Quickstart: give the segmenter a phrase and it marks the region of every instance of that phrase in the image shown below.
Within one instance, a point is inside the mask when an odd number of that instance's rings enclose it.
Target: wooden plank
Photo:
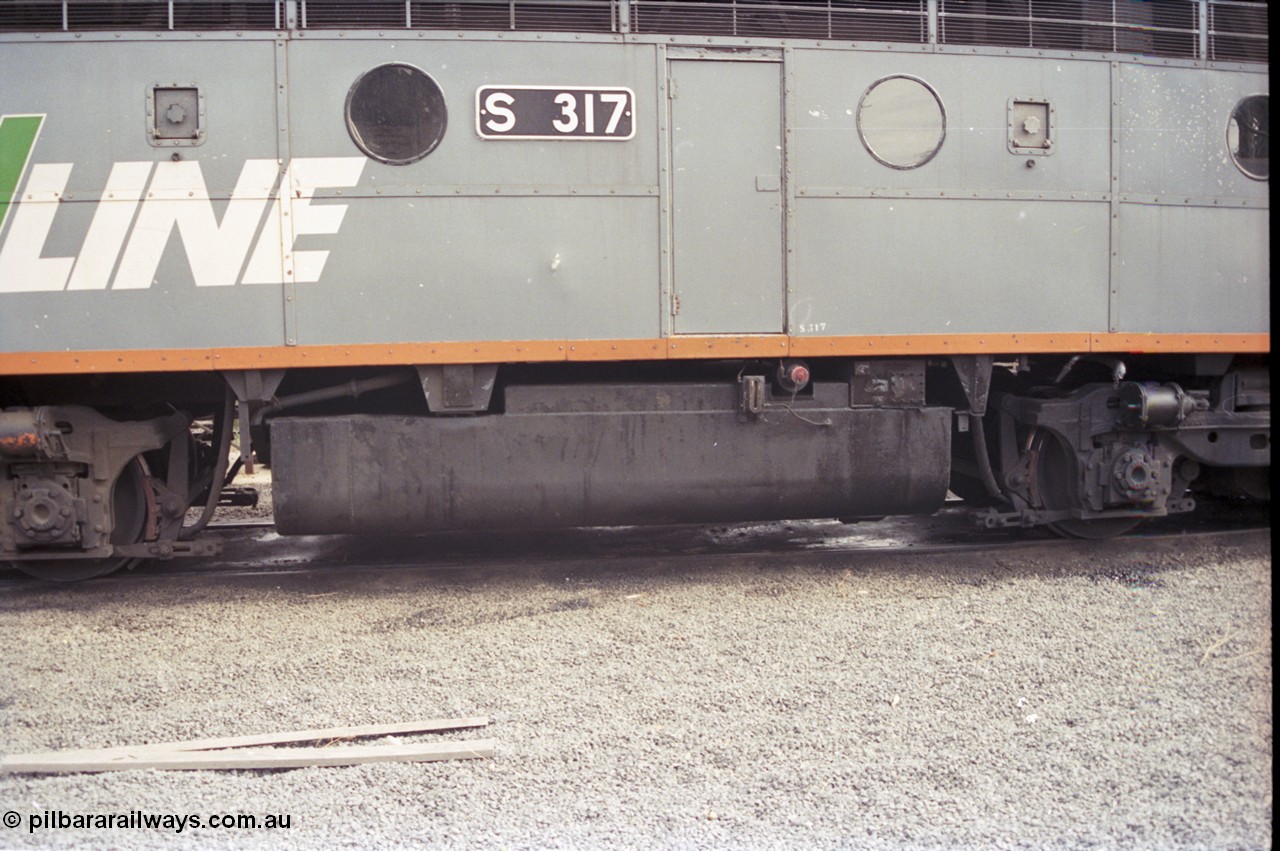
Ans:
[[[434,732],[487,726],[491,720],[487,717],[441,719],[374,725],[363,725],[193,740],[107,748],[67,750],[22,754],[0,759],[0,768],[9,759],[58,759],[107,758],[120,754],[135,754],[145,752],[187,752],[318,741]]]
[[[493,757],[495,739],[453,742],[436,742],[424,744],[364,745],[338,747],[274,748],[180,752],[144,750],[112,756],[72,760],[61,758],[51,759],[39,754],[9,756],[0,761],[0,770],[11,773],[73,773],[130,770],[191,770],[280,769],[320,766],[342,766],[383,762],[420,762]]]

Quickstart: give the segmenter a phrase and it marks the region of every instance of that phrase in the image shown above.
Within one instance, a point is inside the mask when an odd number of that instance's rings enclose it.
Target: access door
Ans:
[[[784,330],[785,296],[783,252],[782,131],[781,64],[774,62],[692,59],[669,62],[672,221],[673,329],[680,334],[780,333]]]

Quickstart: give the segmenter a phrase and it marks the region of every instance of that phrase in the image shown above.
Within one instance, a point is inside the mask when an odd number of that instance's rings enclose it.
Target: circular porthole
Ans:
[[[345,107],[346,124],[351,138],[360,150],[370,157],[387,164],[402,165],[416,162],[431,153],[444,137],[447,115],[443,94],[434,80],[419,68],[403,63],[388,63],[368,70],[355,81],[348,94]]]
[[[868,88],[862,97],[858,107],[857,124],[861,141],[872,156],[883,164],[896,169],[912,169],[926,164],[938,153],[945,138],[945,110],[936,92],[924,81],[904,75],[896,75],[881,79]]]
[[[1259,180],[1269,180],[1269,99],[1267,95],[1253,95],[1243,99],[1237,104],[1230,117],[1227,130],[1227,147],[1233,162],[1248,177]]]

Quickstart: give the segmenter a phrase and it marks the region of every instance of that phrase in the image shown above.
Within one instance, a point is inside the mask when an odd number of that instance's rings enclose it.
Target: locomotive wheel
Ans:
[[[1038,439],[1039,444],[1036,476],[1041,508],[1048,511],[1064,510],[1079,506],[1082,502],[1078,492],[1078,480],[1075,455],[1056,438]],[[1120,517],[1096,519],[1067,519],[1047,524],[1050,529],[1061,537],[1081,539],[1104,539],[1119,536],[1133,529],[1142,522],[1141,518]]]
[[[145,534],[148,517],[148,504],[146,493],[148,479],[147,470],[140,456],[128,463],[117,480],[113,490],[112,509],[115,521],[110,539],[112,544],[122,545],[142,542]],[[75,559],[40,561],[16,561],[14,566],[28,575],[42,580],[72,582],[106,575],[137,563],[140,559],[128,557],[111,557],[96,559]]]

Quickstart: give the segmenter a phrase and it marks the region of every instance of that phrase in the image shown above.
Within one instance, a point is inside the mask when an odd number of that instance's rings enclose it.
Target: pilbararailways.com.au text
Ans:
[[[135,810],[111,813],[91,813],[50,810],[20,814],[10,809],[3,817],[5,828],[17,828],[25,822],[27,832],[90,829],[165,830],[180,834],[187,830],[202,829],[285,830],[291,828],[292,814],[261,814],[230,813],[200,814],[154,813]]]

